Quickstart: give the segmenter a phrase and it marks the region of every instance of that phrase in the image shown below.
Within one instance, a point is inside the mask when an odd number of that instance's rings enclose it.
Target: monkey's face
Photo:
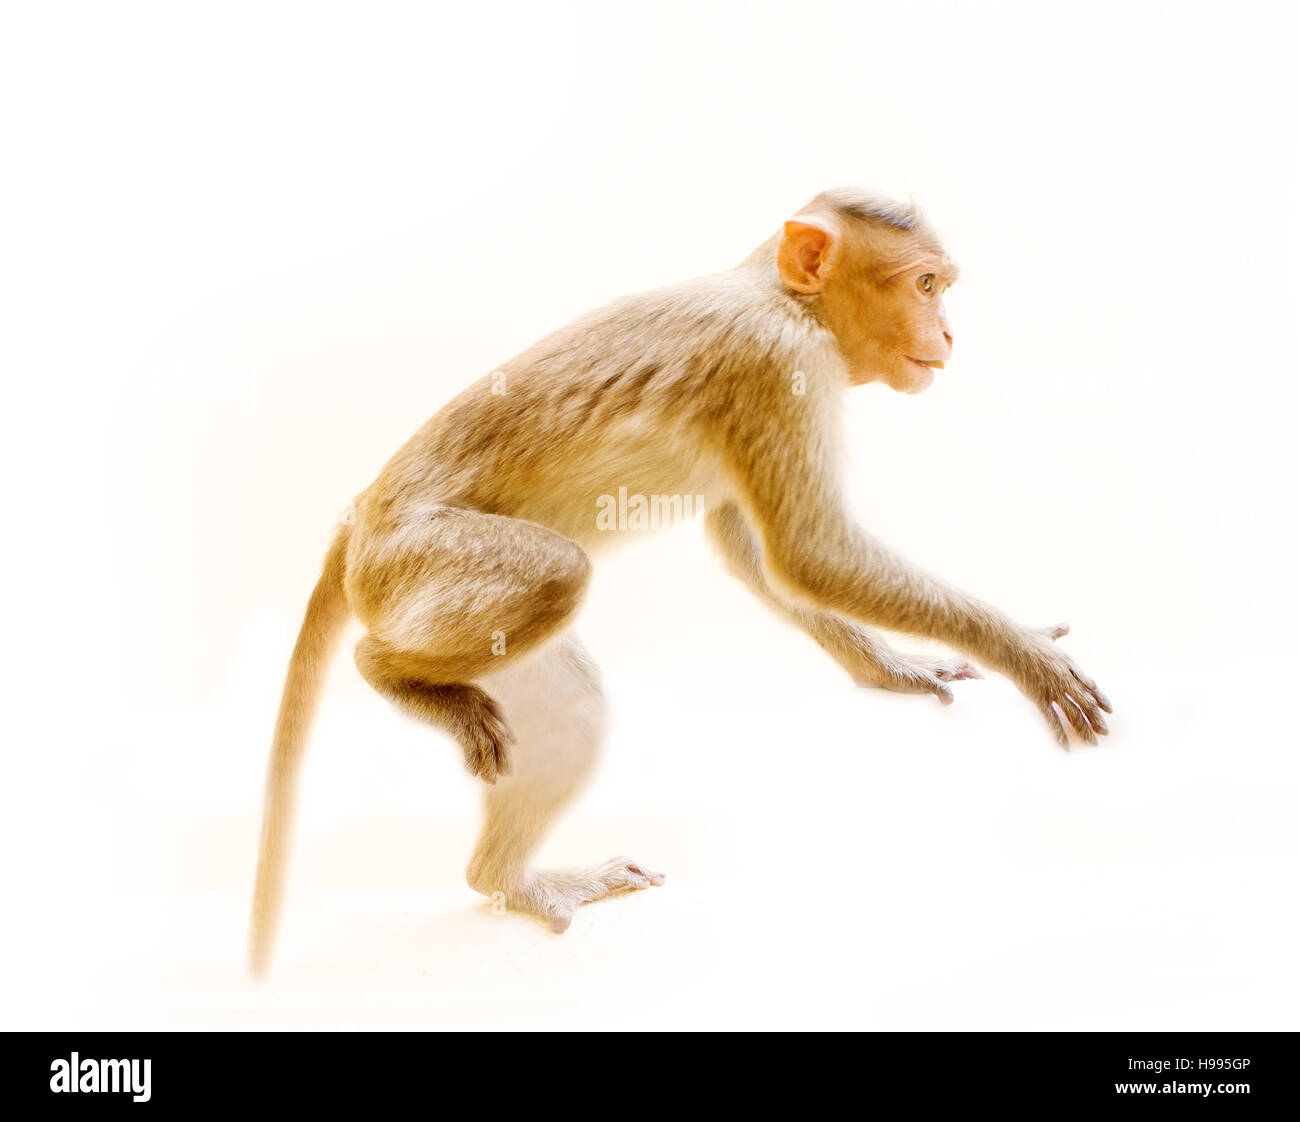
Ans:
[[[943,303],[944,292],[957,279],[954,266],[938,246],[916,246],[882,273],[865,272],[845,279],[846,293],[835,294],[827,287],[828,316],[848,363],[852,383],[856,385],[879,380],[899,392],[920,393],[932,384],[935,369],[941,369],[952,355],[952,334]]]
[[[836,338],[855,386],[879,380],[901,392],[919,393],[931,384],[935,369],[942,368],[951,355],[952,336],[943,305],[943,294],[956,280],[956,269],[929,229],[850,229],[811,213],[787,221],[777,249],[777,267],[783,283],[795,292],[819,295],[823,319]]]

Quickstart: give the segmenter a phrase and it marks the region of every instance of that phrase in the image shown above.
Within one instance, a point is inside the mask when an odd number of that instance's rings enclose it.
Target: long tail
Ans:
[[[274,736],[266,787],[262,828],[253,904],[250,943],[250,967],[254,976],[261,976],[267,968],[281,907],[288,832],[292,816],[296,773],[324,683],[329,661],[350,613],[343,586],[349,529],[342,526],[326,557],[321,576],[310,599],[289,666]]]

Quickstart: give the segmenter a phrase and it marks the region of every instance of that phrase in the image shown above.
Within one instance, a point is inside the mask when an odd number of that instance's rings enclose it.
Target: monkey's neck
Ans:
[[[775,274],[776,270],[777,254],[782,234],[778,231],[760,245],[746,258],[740,264],[740,268],[750,268],[768,270]]]
[[[761,279],[763,286],[776,296],[795,317],[813,319],[819,326],[826,327],[826,322],[822,313],[822,302],[819,294],[807,294],[794,292],[782,283],[777,265],[777,256],[782,234],[778,231],[760,245],[737,266],[737,271],[750,273]]]

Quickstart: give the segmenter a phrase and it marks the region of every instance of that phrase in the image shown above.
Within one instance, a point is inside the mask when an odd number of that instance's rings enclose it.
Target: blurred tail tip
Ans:
[[[268,971],[269,961],[269,956],[265,951],[255,947],[250,952],[248,960],[248,972],[251,979],[256,982],[264,980]]]

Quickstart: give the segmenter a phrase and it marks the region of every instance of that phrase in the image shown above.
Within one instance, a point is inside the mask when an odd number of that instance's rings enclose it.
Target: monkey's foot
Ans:
[[[449,730],[461,745],[468,770],[489,784],[495,784],[498,778],[511,772],[511,749],[517,742],[495,700],[482,690],[470,685],[439,687],[448,697],[444,719]]]
[[[507,902],[511,907],[532,913],[547,922],[553,932],[561,933],[568,929],[578,908],[583,904],[602,899],[612,894],[662,885],[665,880],[664,874],[647,870],[643,865],[624,857],[617,857],[593,869],[540,872],[530,873],[515,891],[507,893]]]
[[[934,693],[944,705],[953,703],[953,694],[947,683],[954,681],[983,678],[982,674],[966,661],[958,658],[934,658],[893,656],[855,674],[854,679],[857,685],[907,692]]]

